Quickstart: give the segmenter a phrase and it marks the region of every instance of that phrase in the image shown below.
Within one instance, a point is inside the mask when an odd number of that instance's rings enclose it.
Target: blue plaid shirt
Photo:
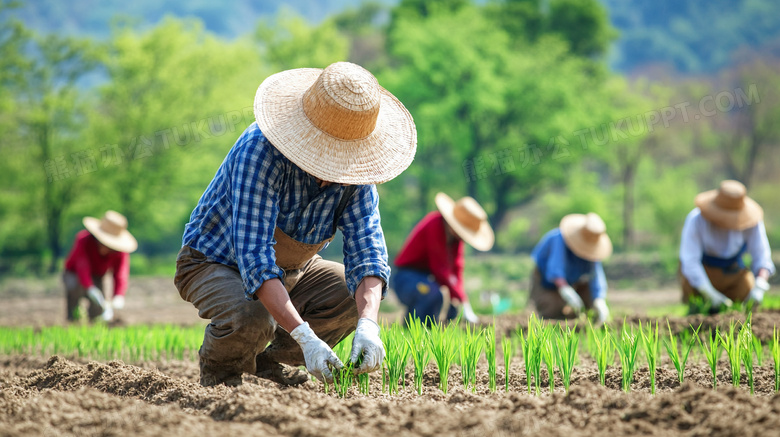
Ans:
[[[184,232],[183,244],[204,253],[210,261],[237,267],[242,277],[246,299],[251,300],[264,281],[274,278],[283,278],[283,270],[275,264],[274,231],[277,226],[295,240],[309,244],[318,244],[332,236],[334,214],[344,190],[343,186],[335,183],[321,189],[314,177],[302,170],[290,161],[267,140],[254,122],[244,132],[231,149],[193,211]],[[387,252],[378,209],[378,194],[375,185],[362,185],[357,187],[343,214],[337,221],[344,238],[343,248],[346,280],[349,291],[353,296],[361,280],[366,276],[377,276],[385,282],[382,293],[384,298],[390,273]]]
[[[563,278],[570,284],[574,284],[584,276],[588,276],[591,295],[593,299],[606,297],[607,285],[602,263],[589,261],[576,256],[566,245],[559,228],[547,232],[533,250],[531,256],[535,261],[542,277],[542,285],[549,289],[555,289],[554,280],[558,278]]]

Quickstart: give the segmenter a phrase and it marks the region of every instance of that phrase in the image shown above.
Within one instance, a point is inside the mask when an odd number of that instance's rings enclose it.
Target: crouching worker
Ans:
[[[708,302],[710,311],[714,313],[725,307],[731,306],[733,302],[744,302],[751,306],[760,304],[769,288],[768,278],[775,272],[763,219],[763,209],[752,199],[746,196],[746,188],[742,183],[732,180],[721,181],[719,189],[702,192],[694,198],[696,207],[688,215],[682,230],[680,250],[680,275],[683,302],[691,303],[693,297],[703,298]],[[743,257],[745,253],[750,254],[752,260],[750,269],[744,264]],[[691,304],[692,311],[697,311],[696,305]]]
[[[259,86],[254,103],[255,121],[243,132],[226,157],[192,213],[183,236],[183,246],[178,255],[175,282],[182,298],[194,304],[203,319],[210,319],[199,354],[201,385],[241,385],[243,372],[292,386],[309,380],[307,374],[289,366],[304,365],[317,379],[332,380],[332,370],[343,365],[331,348],[355,330],[350,359],[359,373],[379,369],[385,355],[377,319],[380,301],[385,295],[390,271],[378,207],[377,184],[392,179],[410,165],[416,150],[416,131],[412,118],[402,104],[378,84],[373,75],[355,64],[339,62],[322,69],[311,68],[288,70],[272,75]],[[338,227],[343,233],[344,264],[323,260],[317,253],[331,241]]]
[[[435,200],[438,211],[430,212],[415,226],[395,260],[396,269],[392,277],[392,286],[402,304],[407,307],[406,321],[411,314],[423,321],[438,321],[444,307],[446,320],[456,318],[461,308],[464,317],[468,322],[477,323],[478,319],[470,304],[463,285],[464,253],[464,241],[476,249],[482,251],[490,250],[494,242],[494,234],[487,220],[487,215],[481,206],[472,197],[464,197],[456,202],[444,193],[437,193]]]
[[[607,234],[603,220],[595,213],[586,214],[571,214],[563,217],[558,228],[549,231],[534,248],[531,255],[536,264],[531,280],[530,299],[536,309],[538,316],[544,318],[559,319],[574,318],[583,311],[594,309],[596,325],[608,321],[609,312],[606,302],[607,283],[601,261],[612,254],[612,244]]]
[[[100,316],[104,321],[111,321],[114,315],[113,309],[123,309],[129,274],[130,254],[137,249],[137,242],[127,229],[127,219],[120,213],[108,210],[101,219],[92,217],[83,217],[83,223],[86,229],[77,233],[73,247],[65,262],[63,280],[66,292],[67,320],[72,321],[76,319],[76,311],[82,298],[86,297],[89,301],[87,313],[90,321]],[[103,289],[103,278],[110,269],[113,275],[113,296],[110,302],[106,300]]]

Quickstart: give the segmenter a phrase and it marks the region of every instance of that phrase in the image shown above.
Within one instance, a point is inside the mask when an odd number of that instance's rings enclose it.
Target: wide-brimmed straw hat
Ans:
[[[130,253],[134,252],[138,246],[137,241],[127,229],[128,223],[125,216],[115,211],[108,210],[101,219],[87,216],[83,218],[82,222],[86,229],[100,242],[107,247],[116,251]]]
[[[743,230],[757,225],[763,218],[763,209],[752,199],[746,195],[746,187],[737,180],[723,180],[717,190],[711,190],[698,194],[695,199],[695,205],[701,210],[701,214],[705,219],[722,228],[734,230]]]
[[[286,157],[304,171],[324,181],[347,184],[378,184],[391,180],[405,170],[413,160],[417,144],[416,130],[412,117],[400,101],[379,85],[375,77],[361,66],[347,62],[337,62],[324,69],[306,68],[289,70],[274,74],[263,81],[257,91],[254,103],[254,114],[259,127],[267,139]]]
[[[613,248],[611,241],[606,232],[606,225],[599,215],[593,212],[586,214],[570,214],[563,217],[560,223],[560,231],[567,246],[574,254],[583,259],[590,261],[601,261],[611,255]]]
[[[495,239],[494,233],[488,221],[488,217],[486,213],[476,200],[471,197],[467,196],[460,199],[456,202],[445,193],[440,192],[435,195],[435,202],[438,209],[447,223],[460,238],[479,251],[487,251],[491,249],[494,243]]]

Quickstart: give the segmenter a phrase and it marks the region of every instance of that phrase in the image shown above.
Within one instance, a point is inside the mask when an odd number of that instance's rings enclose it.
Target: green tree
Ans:
[[[26,240],[23,230],[11,239],[22,237],[19,241],[29,251],[38,252],[40,261],[46,252],[50,257],[49,270],[54,272],[63,253],[63,230],[69,208],[88,178],[92,163],[83,152],[82,126],[88,101],[79,91],[79,82],[92,72],[97,65],[94,54],[94,46],[86,40],[53,36],[34,36],[23,47],[24,58],[16,58],[16,66],[24,66],[24,80],[15,88],[15,111],[11,116],[17,124],[17,142],[8,141],[12,148],[15,143],[16,148],[10,155],[9,172],[17,187],[23,187],[22,192],[12,193],[21,196],[17,218],[25,221],[20,228],[31,232]],[[29,217],[20,213],[28,210]],[[13,242],[6,251],[14,249]]]
[[[100,170],[94,174],[98,181],[92,192],[94,201],[83,204],[84,213],[98,214],[109,207],[123,212],[139,240],[140,252],[150,254],[175,250],[179,247],[183,225],[229,148],[247,125],[254,121],[251,108],[255,90],[265,76],[255,49],[248,39],[225,42],[204,31],[200,22],[169,19],[142,34],[129,29],[117,29],[102,56],[109,81],[99,88],[99,103],[89,115],[88,145],[101,157]]]

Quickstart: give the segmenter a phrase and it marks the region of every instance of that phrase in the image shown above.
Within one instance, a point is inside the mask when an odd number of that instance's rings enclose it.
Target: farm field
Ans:
[[[483,346],[472,385],[464,389],[461,358],[455,358],[449,374],[447,394],[443,393],[437,361],[432,356],[422,374],[422,395],[414,388],[415,370],[410,356],[397,392],[389,393],[378,372],[371,375],[367,395],[354,385],[341,395],[332,385],[326,394],[322,384],[313,380],[299,387],[285,387],[245,374],[243,386],[202,388],[198,383],[198,365],[190,349],[202,323],[193,313],[188,323],[162,325],[153,309],[146,321],[128,305],[133,322],[114,327],[74,327],[86,331],[112,332],[106,345],[93,344],[84,353],[61,346],[56,352],[41,340],[43,335],[73,331],[43,324],[25,331],[35,344],[25,351],[2,350],[0,357],[0,435],[191,435],[213,432],[234,434],[315,436],[324,435],[553,435],[592,435],[605,432],[611,435],[763,435],[780,427],[780,398],[776,394],[772,343],[774,327],[780,322],[780,312],[767,310],[754,314],[751,332],[764,346],[752,350],[754,393],[750,390],[745,362],[740,360],[739,387],[734,386],[728,354],[722,352],[717,363],[717,389],[713,390],[712,371],[699,344],[693,345],[682,383],[663,343],[669,335],[665,317],[658,320],[659,334],[656,393],[652,395],[648,367],[638,329],[640,319],[645,329],[653,318],[637,316],[627,318],[637,338],[636,370],[628,392],[624,391],[621,363],[617,353],[605,372],[601,386],[597,362],[590,356],[593,343],[583,332],[579,337],[579,356],[573,367],[568,394],[556,366],[553,393],[549,391],[547,367],[541,364],[538,394],[533,384],[529,395],[524,355],[516,334],[528,332],[529,314],[503,315],[495,319],[496,369],[495,392],[491,391],[490,371]],[[735,340],[744,317],[734,313],[720,316],[668,317],[670,329],[677,334],[701,325],[700,333],[718,328],[728,334],[729,324],[736,320]],[[162,341],[145,349],[110,345],[117,338],[139,338],[152,329],[162,329],[187,347],[174,351]],[[506,387],[502,339],[510,333],[516,340]],[[2,332],[21,332],[17,324],[0,323]],[[159,303],[162,312],[161,296],[152,296],[148,303]],[[620,335],[620,325],[613,324],[613,334]],[[137,303],[147,298],[139,290]],[[110,360],[111,354],[123,360]]]

